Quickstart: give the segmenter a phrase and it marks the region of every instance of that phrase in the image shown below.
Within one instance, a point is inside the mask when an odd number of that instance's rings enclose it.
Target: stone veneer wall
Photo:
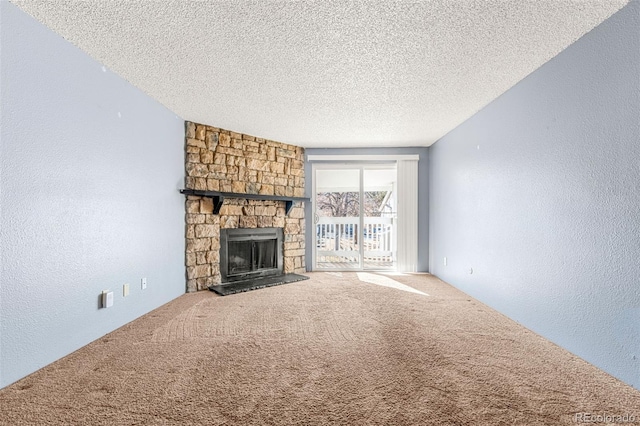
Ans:
[[[240,193],[304,197],[304,152],[303,148],[190,122],[186,122],[186,188],[190,189]],[[186,250],[187,292],[207,289],[208,285],[220,283],[219,251],[220,247],[220,229],[232,228],[284,227],[284,273],[301,273],[305,271],[305,227],[303,202],[295,202],[289,214],[285,214],[285,201],[267,201],[239,199],[226,199],[218,215],[214,215],[212,199],[206,197],[188,196],[186,202]]]

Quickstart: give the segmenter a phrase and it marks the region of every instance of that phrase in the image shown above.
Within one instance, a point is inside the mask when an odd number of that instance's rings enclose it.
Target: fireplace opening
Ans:
[[[269,228],[243,229],[222,229],[220,237],[220,270],[222,283],[226,283],[268,276],[283,275],[283,228]]]

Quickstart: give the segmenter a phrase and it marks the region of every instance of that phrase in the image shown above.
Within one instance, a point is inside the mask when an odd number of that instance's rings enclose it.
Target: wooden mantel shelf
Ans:
[[[310,198],[269,195],[255,194],[239,193],[212,191],[185,189],[179,190],[182,194],[195,196],[208,197],[213,199],[213,213],[218,215],[225,198],[251,199],[265,201],[269,200],[276,201],[285,201],[285,207],[287,216],[295,201],[308,202]]]

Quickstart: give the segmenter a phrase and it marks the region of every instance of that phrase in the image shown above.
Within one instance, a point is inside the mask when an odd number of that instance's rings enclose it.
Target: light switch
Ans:
[[[114,298],[114,293],[111,291],[106,290],[102,292],[102,304],[103,308],[108,308],[113,306]]]

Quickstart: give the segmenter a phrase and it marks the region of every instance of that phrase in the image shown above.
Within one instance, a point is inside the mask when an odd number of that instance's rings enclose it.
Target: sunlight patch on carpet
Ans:
[[[428,296],[428,294],[415,289],[411,287],[401,283],[389,277],[370,273],[358,272],[357,275],[360,281],[405,291],[423,295]]]

